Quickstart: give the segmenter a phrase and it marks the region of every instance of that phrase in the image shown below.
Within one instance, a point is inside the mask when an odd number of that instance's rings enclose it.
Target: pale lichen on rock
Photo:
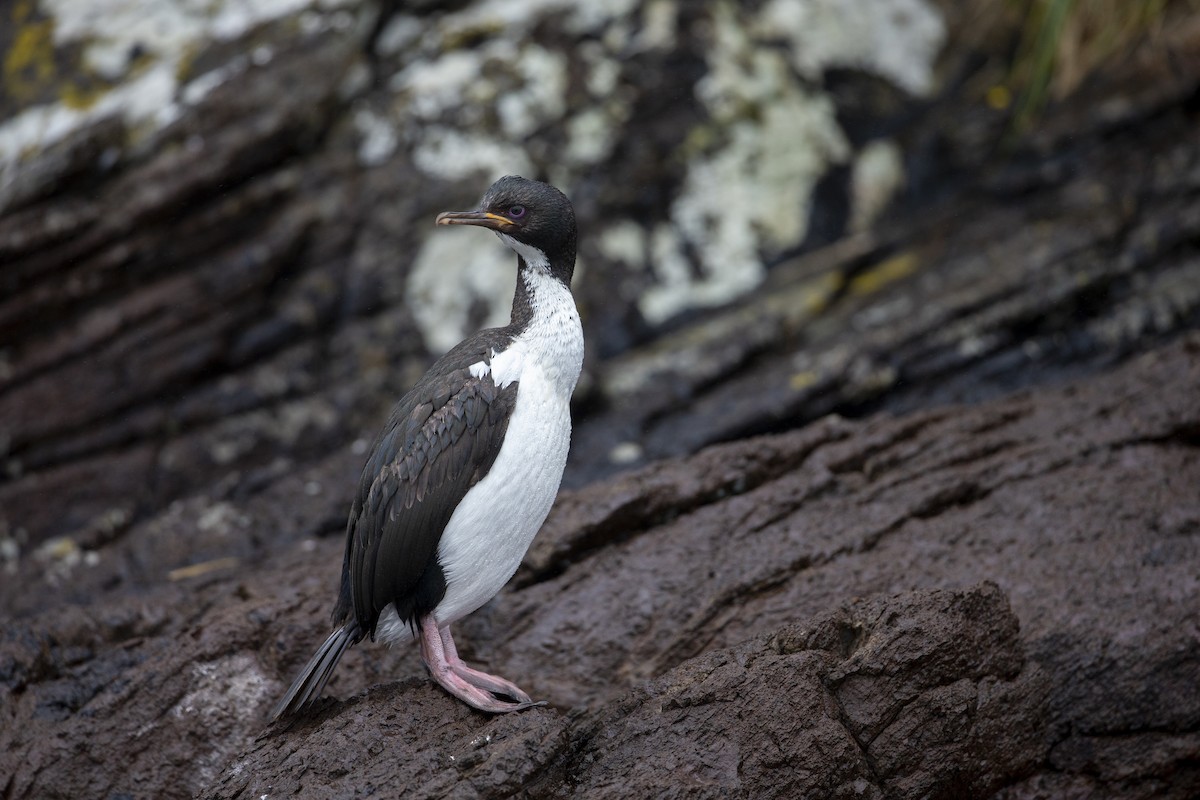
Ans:
[[[120,110],[20,159],[20,190],[0,218],[0,605],[7,611],[0,649],[0,765],[7,795],[16,797],[511,796],[730,794],[758,797],[1098,796],[1195,798],[1200,758],[1194,630],[1198,549],[1199,221],[1192,44],[1162,58],[1162,72],[1053,106],[1044,129],[1004,150],[1004,115],[980,101],[989,75],[960,29],[975,23],[939,3],[957,32],[933,69],[943,25],[929,0],[411,2],[270,2],[239,5],[264,22],[248,27],[230,0],[142,7],[154,15],[213,17],[175,75],[161,71],[163,42],[144,41],[125,66],[121,47],[81,39],[56,51],[51,3],[17,0],[0,13],[0,49],[12,43],[0,118],[57,103],[56,81],[77,67],[87,73],[62,109],[93,109],[149,71],[167,82],[176,124],[157,130]],[[431,353],[507,316],[514,265],[494,238],[438,232],[435,212],[468,207],[501,171],[551,179],[575,200],[583,250],[574,287],[589,345],[563,494],[507,592],[464,622],[464,658],[484,653],[552,706],[483,718],[431,686],[413,649],[359,649],[312,713],[260,736],[269,699],[327,633],[325,600],[336,587],[351,487],[388,408],[423,372]]]
[[[405,299],[429,349],[434,352],[446,352],[475,327],[497,327],[506,323],[514,292],[514,283],[507,249],[488,238],[433,234],[426,240],[409,270]],[[471,319],[472,311],[478,308],[486,309],[484,319]],[[447,271],[454,274],[453,280],[447,280]]]
[[[689,159],[686,181],[671,207],[671,221],[681,237],[680,247],[697,254],[700,270],[678,271],[662,258],[655,262],[656,281],[644,294],[638,306],[650,322],[661,322],[689,307],[723,304],[760,284],[771,256],[798,246],[805,236],[813,187],[830,166],[846,162],[852,155],[829,98],[803,84],[817,79],[826,68],[848,65],[875,72],[916,95],[932,90],[932,66],[944,39],[944,27],[935,10],[920,0],[898,0],[882,12],[875,3],[786,2],[774,0],[755,15],[730,4],[714,4],[711,25],[711,46],[706,50],[709,71],[696,85],[696,93],[712,119],[692,140],[699,146]],[[872,210],[860,212],[873,217],[903,180],[889,172],[875,186],[857,185],[858,194],[871,197]],[[782,40],[788,47],[775,49],[764,46]]]
[[[359,119],[362,163],[379,164],[402,142],[416,167],[431,178],[454,181],[512,173],[539,173],[568,186],[610,154],[632,119],[639,90],[622,91],[641,55],[678,45],[682,36],[699,37],[707,70],[692,88],[706,118],[695,129],[681,131],[677,158],[686,165],[682,183],[659,219],[642,220],[651,238],[636,257],[628,248],[612,262],[643,278],[636,305],[645,320],[655,326],[690,308],[723,304],[760,284],[770,260],[804,241],[813,187],[832,166],[849,162],[855,156],[838,122],[831,98],[812,86],[825,68],[850,65],[878,74],[910,92],[923,93],[932,89],[932,66],[945,32],[935,11],[920,0],[894,0],[882,14],[852,9],[853,29],[822,0],[769,4],[754,12],[730,3],[708,3],[697,21],[669,0],[640,4],[626,0],[582,6],[553,0],[528,4],[479,3],[419,20],[401,11],[386,23],[378,47],[389,58],[391,102],[385,116]],[[902,176],[860,169],[856,195],[869,205],[857,218],[872,219],[902,183]],[[436,318],[462,319],[462,311],[429,296],[421,302],[425,343],[448,342],[462,331],[454,322],[437,329]],[[576,46],[565,48],[553,37],[537,40],[528,35],[538,25],[547,25]],[[497,319],[506,311],[504,296],[472,296],[490,305],[486,317]],[[543,131],[564,129],[566,141],[545,139]],[[835,48],[827,42],[846,40],[853,44]],[[422,254],[417,268],[435,260]]]
[[[254,62],[245,55],[203,73],[189,76],[189,61],[206,45],[237,40],[259,25],[305,12],[318,14],[318,21],[339,13],[338,26],[346,25],[349,0],[268,0],[252,3],[223,0],[202,4],[179,3],[162,0],[132,3],[77,0],[39,0],[38,8],[50,22],[54,52],[81,51],[79,70],[106,84],[83,102],[71,102],[69,80],[52,67],[38,75],[46,88],[60,87],[60,101],[27,104],[0,126],[0,203],[22,158],[42,151],[92,123],[110,116],[120,117],[135,137],[159,130],[178,119],[186,106],[197,102],[216,85]]]

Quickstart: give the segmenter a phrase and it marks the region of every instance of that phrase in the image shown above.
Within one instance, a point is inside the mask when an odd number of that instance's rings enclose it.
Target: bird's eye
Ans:
[[[526,207],[519,205],[513,205],[508,210],[508,216],[514,219],[521,219],[526,213]]]

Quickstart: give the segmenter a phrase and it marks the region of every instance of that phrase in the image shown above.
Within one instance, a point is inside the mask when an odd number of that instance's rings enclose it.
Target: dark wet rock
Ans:
[[[793,65],[795,30],[759,18],[788,4],[598,4],[590,14],[535,4],[499,27],[469,2],[446,7],[332,2],[267,20],[234,42],[213,31],[172,71],[173,49],[141,41],[113,89],[154,69],[179,85],[161,119],[135,119],[122,103],[59,140],[32,139],[20,152],[0,151],[0,537],[27,555],[60,536],[85,548],[189,496],[288,459],[304,463],[373,430],[431,357],[493,312],[490,283],[461,308],[412,282],[438,211],[472,202],[494,169],[523,169],[561,183],[574,198],[584,232],[578,293],[589,343],[568,487],[721,441],[802,427],[829,413],[853,416],[983,399],[1096,372],[1196,325],[1200,296],[1190,245],[1198,233],[1191,99],[1197,89],[1196,37],[1181,26],[1166,47],[1112,72],[1000,158],[1007,117],[980,107],[973,86],[997,78],[997,59],[1011,43],[1011,20],[981,33],[955,4],[912,3],[904,15],[863,14],[862,24],[898,25],[885,39],[911,45],[898,63],[852,49],[815,66]],[[32,71],[20,79],[48,81],[0,98],[0,116],[14,123],[72,86],[70,73]],[[849,206],[814,239],[799,222],[769,238],[779,220],[800,219],[811,192],[832,181]],[[884,153],[874,209],[847,184],[869,152]],[[733,246],[755,278],[734,280],[709,263]],[[759,167],[777,152],[797,153],[792,184]],[[763,199],[748,217],[708,187],[713,174],[734,195]],[[85,34],[58,54],[66,66],[102,42]],[[773,115],[787,112],[815,126],[807,139]],[[482,270],[443,270],[445,281],[463,282]],[[13,30],[42,30],[26,9]],[[917,168],[929,148],[937,149],[937,169]],[[11,124],[12,142],[35,128]],[[809,217],[830,211],[819,195]],[[59,99],[66,120],[81,109]],[[216,24],[199,13],[193,32]],[[1155,90],[1132,91],[1138,75]],[[460,250],[433,264],[457,264]]]
[[[141,573],[136,594],[95,591],[89,607],[66,604],[51,586],[26,586],[29,612],[6,625],[0,656],[5,719],[0,762],[13,797],[93,796],[124,792],[221,797],[268,794],[457,796],[696,795],[950,797],[1093,791],[1132,797],[1190,797],[1200,782],[1194,767],[1200,751],[1200,641],[1195,638],[1197,444],[1200,440],[1200,341],[1193,335],[1093,380],[982,405],[855,422],[834,419],[802,431],[720,445],[563,496],[517,584],[459,626],[464,655],[517,680],[551,706],[493,719],[464,708],[425,678],[413,648],[356,647],[314,711],[283,725],[266,728],[265,711],[325,632],[342,547],[338,539],[257,539],[241,563],[170,576]],[[177,512],[132,528],[132,541],[195,536],[195,517]],[[224,502],[249,531],[271,525],[271,503],[262,496]]]
[[[830,412],[856,416],[879,410],[898,412],[951,403],[976,402],[1034,385],[1047,385],[1101,370],[1155,342],[1165,341],[1200,322],[1200,276],[1191,250],[1200,230],[1193,179],[1166,178],[1160,169],[1195,176],[1200,153],[1182,133],[1192,125],[1192,113],[1173,103],[1156,112],[1153,123],[1059,141],[1034,163],[1059,165],[1051,175],[1033,177],[1018,160],[996,168],[990,193],[955,197],[950,203],[777,265],[761,289],[652,343],[609,360],[600,367],[598,384],[608,403],[604,411],[583,421],[568,484],[625,468],[613,455],[613,436],[636,445],[636,460],[690,453],[707,444],[796,427]]]
[[[567,773],[606,796],[720,796],[724,791],[758,797],[832,796],[839,797],[924,796],[951,793],[984,794],[1008,776],[1029,769],[1038,760],[1040,688],[1036,680],[1013,685],[1023,666],[1016,621],[996,585],[987,584],[962,592],[931,591],[855,602],[809,623],[789,625],[733,648],[693,658],[581,722],[573,732],[587,744],[575,751]],[[1031,728],[997,748],[990,737],[1013,724],[1017,715]]]
[[[147,121],[116,109],[0,162],[0,791],[4,798],[310,796],[1194,797],[1200,794],[1200,641],[1198,631],[1200,364],[1200,155],[1195,132],[1200,27],[1164,23],[1161,44],[1110,62],[1032,132],[1011,140],[1008,116],[982,106],[981,91],[1007,79],[1012,21],[979,27],[964,4],[940,3],[950,36],[937,64],[927,3],[904,15],[864,15],[916,57],[901,70],[835,52],[810,74],[788,27],[762,23],[788,4],[491,4],[514,14],[497,26],[473,4],[328,2],[196,42],[184,61],[147,39],[108,90],[156,73],[173,81],[165,113]],[[590,343],[565,491],[510,588],[459,626],[463,655],[517,681],[549,706],[494,719],[463,708],[425,678],[414,648],[352,650],[312,714],[268,729],[264,713],[327,631],[351,489],[379,420],[446,340],[491,318],[494,288],[455,250],[426,261],[435,212],[470,205],[496,168],[557,181],[574,197],[584,235],[577,292]],[[87,34],[55,50],[55,70],[21,69],[0,95],[0,127],[43,103],[80,113],[81,55],[97,41]],[[0,29],[0,50],[49,24],[22,2]],[[734,252],[761,276],[723,289],[711,254]],[[864,162],[902,168],[879,180],[872,209],[855,177]],[[417,280],[432,268],[440,286],[474,286],[461,308]],[[745,217],[708,180],[761,205]],[[799,150],[792,122],[812,123],[816,150]],[[805,168],[780,181],[772,163]]]
[[[691,660],[613,700],[597,712],[536,709],[524,715],[489,719],[460,708],[447,715],[448,699],[407,682],[263,734],[203,796],[212,798],[269,793],[333,796],[401,794],[419,796],[503,797],[519,790],[531,797],[569,797],[583,790],[591,797],[715,797],[729,792],[758,797],[834,796],[851,797],[918,796],[939,791],[984,792],[1005,776],[1029,769],[1039,756],[1038,682],[1014,685],[1023,665],[1017,622],[998,587],[988,583],[963,592],[931,591],[855,602],[810,623],[787,625],[767,635]],[[998,726],[1012,725],[1015,715],[1035,724],[1000,749],[990,741]],[[926,757],[915,765],[908,752],[915,745]],[[398,783],[396,761],[405,765]]]

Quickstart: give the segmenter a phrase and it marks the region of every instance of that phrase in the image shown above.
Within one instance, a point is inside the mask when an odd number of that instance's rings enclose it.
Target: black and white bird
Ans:
[[[487,603],[512,576],[549,511],[558,490],[568,452],[571,428],[569,402],[580,373],[584,351],[581,323],[570,288],[576,255],[576,225],[571,202],[555,187],[511,175],[497,181],[486,192],[477,211],[440,213],[438,225],[472,225],[491,229],[518,257],[516,289],[509,326],[477,332],[440,358],[394,408],[365,465],[349,515],[340,593],[332,617],[335,628],[272,711],[273,719],[298,710],[318,697],[346,649],[366,637],[388,643],[418,638],[422,657],[433,678],[448,692],[483,712],[508,712],[535,705],[528,694],[508,680],[470,668],[458,656],[449,626]]]

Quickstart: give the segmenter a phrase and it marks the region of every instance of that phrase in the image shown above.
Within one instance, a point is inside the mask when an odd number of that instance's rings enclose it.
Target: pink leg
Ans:
[[[514,684],[506,679],[471,668],[459,658],[449,627],[445,626],[439,629],[446,661],[454,673],[474,686],[489,692],[505,695],[527,704],[533,703],[529,695]]]
[[[431,616],[420,619],[420,645],[422,657],[433,678],[448,692],[476,709],[493,713],[501,713],[524,709],[538,704],[531,702],[529,696],[507,681],[466,667],[457,656],[448,628],[440,630]],[[521,701],[515,703],[500,700],[490,693],[494,690],[509,695]]]

